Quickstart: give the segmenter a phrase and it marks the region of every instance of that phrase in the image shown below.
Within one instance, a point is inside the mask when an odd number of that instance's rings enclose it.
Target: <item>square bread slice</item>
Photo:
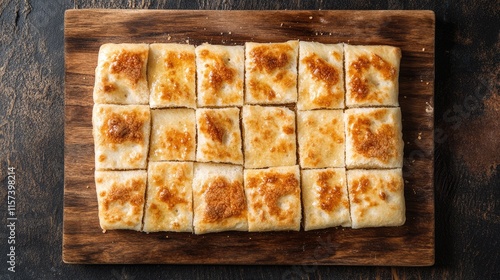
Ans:
[[[136,169],[146,169],[147,163],[147,156],[149,147],[150,125],[150,108],[146,105],[123,105],[95,104],[93,108],[93,133],[95,149],[95,166],[96,170],[113,170]]]
[[[196,156],[196,160],[200,162],[221,162],[237,164],[243,164],[242,144],[240,126],[240,110],[237,108],[225,108],[221,109],[197,109],[196,114],[198,141]]]
[[[376,227],[391,226],[400,226],[404,224],[406,219],[405,212],[404,185],[401,169],[388,169],[384,170],[348,170],[347,175],[351,217],[352,221],[352,228]]]
[[[195,163],[194,168],[193,198],[194,204],[194,220],[193,222],[195,234],[202,234],[211,232],[230,231],[248,231],[247,212],[247,207],[243,185],[243,166],[223,164],[201,163]]]
[[[306,231],[311,230],[339,226],[349,227],[351,224],[349,208],[349,200],[347,190],[346,173],[344,168],[329,168],[325,169],[310,169],[301,171],[302,191],[302,199],[304,210],[304,219],[303,224]]]
[[[248,203],[248,228],[250,232],[265,231],[281,231],[288,230],[299,231],[301,219],[300,173],[298,165],[293,166],[275,167],[265,169],[245,169],[244,174],[245,192]]]
[[[361,46],[345,45],[345,61],[346,83],[346,107],[353,107],[392,106],[398,106],[398,86],[399,88],[398,80],[401,55],[401,49],[391,46]]]
[[[310,42],[300,41],[299,51],[298,90],[298,97],[297,106],[298,110],[307,110],[325,108],[344,109],[344,82],[343,59],[343,44],[325,44],[314,42]]]
[[[291,110],[284,107],[273,107],[253,106],[247,105],[243,107],[242,117],[243,121],[244,147],[245,168],[259,168],[277,166],[290,166],[296,164],[296,144],[295,113]]]
[[[148,232],[168,231],[179,232],[192,232],[192,220],[193,216],[192,203],[193,162],[150,162],[148,168],[148,178],[147,195],[144,219],[143,231]]]
[[[100,225],[103,231],[115,229],[129,229],[139,231],[141,230],[147,177],[147,172],[143,170],[136,170],[132,171],[95,171],[95,180],[98,203],[98,213]]]
[[[180,107],[196,108],[196,78],[195,47],[191,44],[171,44],[151,44],[148,65],[148,77],[149,87],[151,91],[150,100],[150,106],[153,108]]]
[[[244,62],[244,46],[234,46],[212,45],[205,43],[196,48],[197,83],[198,95],[197,101],[198,107],[215,106],[215,107],[234,106],[243,106]]]
[[[297,70],[298,48],[299,42],[297,40],[281,43],[259,43],[247,42],[245,45],[245,86],[246,90],[245,99],[246,104],[276,104],[293,103],[297,101]]]
[[[148,104],[149,100],[149,91],[146,76],[146,69],[148,60],[149,46],[146,44],[113,44],[109,43],[101,45],[98,56],[98,62],[95,71],[95,84],[93,94],[93,99],[96,104]]]
[[[167,160],[184,161],[194,161],[196,148],[196,129],[195,110],[191,109],[170,109],[152,110],[151,148],[150,146],[149,161],[163,161]]]
[[[297,111],[297,131],[298,133],[299,157],[301,168],[345,167],[344,154],[345,144],[343,110],[314,110],[312,111]]]
[[[401,168],[403,164],[403,151],[404,145],[402,137],[401,112],[400,108],[357,108],[353,109],[346,109],[345,114],[346,140],[346,165],[348,169],[363,168],[369,169],[374,168]]]

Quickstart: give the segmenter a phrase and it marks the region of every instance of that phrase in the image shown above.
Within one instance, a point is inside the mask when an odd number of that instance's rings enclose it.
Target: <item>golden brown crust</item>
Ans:
[[[181,44],[150,44],[151,52],[148,63],[148,81],[151,92],[150,103],[153,108],[182,107],[194,108],[196,97],[195,93],[196,81],[196,77],[195,50],[194,46]]]
[[[266,44],[258,43],[246,43],[246,59],[245,63],[246,75],[246,104],[279,104],[297,102],[297,71],[298,41],[289,41],[284,43],[270,43]]]
[[[100,48],[96,73],[94,91],[93,95],[95,104],[148,104],[149,96],[149,91],[146,79],[146,65],[148,58],[149,45],[145,44],[104,44]]]
[[[386,106],[398,106],[398,80],[401,52],[399,48],[388,46],[359,46],[345,45],[346,95],[346,99],[347,107]]]
[[[198,142],[197,153],[197,161],[204,162],[222,162],[238,164],[243,164],[243,158],[240,127],[239,122],[239,109],[235,108],[226,108],[224,109],[198,109],[197,114]]]
[[[302,198],[304,210],[304,230],[311,230],[325,228],[335,226],[351,226],[349,211],[349,201],[347,193],[346,177],[344,168],[327,168],[325,169],[312,169],[302,170]]]
[[[191,187],[193,179],[193,163],[189,162],[150,162],[148,168],[148,178],[147,203],[145,208],[144,225],[144,232],[167,231],[192,232],[192,191]]]
[[[210,181],[206,181],[201,190],[205,193],[205,200],[207,205],[204,216],[204,222],[210,223],[219,222],[230,217],[241,217],[246,218],[246,204],[242,182],[237,180],[233,181],[229,181],[223,177],[216,177]]]
[[[299,230],[300,226],[301,209],[300,204],[300,195],[299,170],[298,166],[291,166],[287,167],[277,167],[266,169],[245,169],[245,190],[248,201],[249,217],[249,231],[255,231],[284,230]]]
[[[344,135],[344,127],[343,114],[342,110],[315,110],[311,111],[299,111],[297,118],[298,132],[299,154],[301,168],[341,167],[345,166],[344,157],[345,142]]]
[[[387,169],[385,170],[349,170],[347,173],[351,213],[352,219],[352,228],[370,227],[389,226],[399,226],[405,223],[405,212],[404,189],[402,173],[401,169]]]
[[[96,181],[96,189],[98,200],[100,225],[103,230],[112,229],[128,229],[141,230],[142,216],[144,205],[144,195],[146,187],[146,172],[142,171],[96,171],[95,175]]]
[[[240,166],[225,164],[201,163],[195,163],[195,177],[193,185],[194,217],[193,223],[196,235],[211,232],[227,231],[230,230],[245,231],[248,229],[246,200],[243,188],[243,168]]]
[[[228,106],[239,106],[243,105],[244,58],[244,50],[243,46],[233,46],[211,45],[206,43],[196,47],[196,58],[198,78],[198,107],[213,106],[219,107]]]
[[[403,145],[401,127],[401,114],[399,108],[359,108],[346,110],[346,163],[348,168],[389,168],[402,167]]]
[[[196,136],[196,128],[195,111],[191,109],[163,109],[161,110],[152,110],[152,117],[151,146],[149,155],[150,161],[174,160],[181,161],[195,160]]]
[[[343,44],[323,44],[315,42],[307,42],[301,41],[299,53],[298,99],[297,106],[298,110],[325,109],[342,109],[344,106],[344,84],[343,61]]]
[[[142,105],[119,105],[95,104],[93,111],[93,129],[95,148],[95,162],[97,170],[124,169],[141,169],[146,167],[147,153],[149,145],[150,123],[150,111],[148,106]]]
[[[276,107],[248,106],[243,107],[244,148],[245,158],[245,167],[250,168],[258,168],[274,166],[282,166],[293,165],[296,163],[295,116],[294,112],[286,108]]]

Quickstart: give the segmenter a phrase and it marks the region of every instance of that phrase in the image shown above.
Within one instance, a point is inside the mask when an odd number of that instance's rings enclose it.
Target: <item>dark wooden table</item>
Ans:
[[[500,126],[499,61],[500,37],[498,25],[499,7],[495,0],[458,3],[427,1],[389,1],[382,3],[363,1],[328,3],[324,1],[157,1],[143,0],[97,1],[83,0],[59,1],[0,1],[0,195],[2,203],[0,210],[2,225],[0,232],[0,279],[263,279],[359,279],[500,279],[499,237],[500,233]],[[314,10],[345,9],[404,9],[435,10],[436,19],[435,142],[436,256],[436,264],[431,267],[416,268],[408,267],[281,266],[163,265],[69,265],[62,262],[63,163],[64,77],[63,40],[63,26],[64,10],[75,8],[215,9],[310,9]],[[9,167],[15,167],[15,231],[9,230],[8,194],[9,183]],[[15,273],[10,273],[7,254],[11,254],[9,240],[15,240]]]

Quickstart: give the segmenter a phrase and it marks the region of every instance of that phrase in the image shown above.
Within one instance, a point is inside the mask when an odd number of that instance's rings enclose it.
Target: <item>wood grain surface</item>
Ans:
[[[434,70],[434,13],[429,11],[216,11],[68,10],[65,15],[65,105],[64,172],[63,261],[69,263],[159,263],[192,264],[282,264],[427,266],[434,264],[434,193],[433,180],[434,160],[433,110]],[[326,43],[385,44],[401,47],[403,55],[400,74],[400,103],[403,115],[403,136],[405,143],[404,173],[407,220],[405,226],[392,228],[349,229],[335,228],[305,232],[274,232],[262,233],[226,232],[199,236],[186,233],[145,233],[129,231],[109,231],[103,235],[99,226],[94,179],[94,149],[91,129],[92,93],[98,50],[101,44],[110,42],[119,43],[188,42],[196,45],[206,42],[214,44],[241,45],[248,41],[265,42],[276,42],[294,39]]]

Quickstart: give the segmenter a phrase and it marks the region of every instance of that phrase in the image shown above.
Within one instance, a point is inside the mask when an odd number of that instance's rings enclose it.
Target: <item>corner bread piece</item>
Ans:
[[[347,188],[346,176],[344,168],[328,168],[326,169],[310,169],[301,171],[302,189],[302,199],[304,210],[304,228],[306,231],[310,230],[328,228],[328,227],[341,226],[347,227],[351,226]]]
[[[198,94],[197,103],[199,107],[212,106],[243,106],[243,101],[244,64],[244,46],[233,46],[211,45],[206,43],[196,47],[196,55]]]
[[[329,108],[344,109],[344,82],[343,59],[343,44],[323,44],[315,42],[309,42],[301,41],[299,49],[298,92],[298,99],[297,106],[298,110],[307,110],[323,108]]]
[[[96,104],[148,104],[149,100],[149,91],[146,76],[146,65],[148,60],[149,46],[146,44],[105,44],[100,47],[98,58],[98,63],[95,72],[95,84],[93,94],[93,99]]]
[[[144,198],[146,187],[146,183],[147,175],[146,171],[96,171],[95,176],[96,190],[98,202],[98,212],[100,225],[103,231],[115,229],[129,229],[139,231],[141,230],[144,204]]]
[[[115,105],[95,104],[93,110],[93,133],[95,149],[95,170],[137,169],[146,169],[150,130],[150,108],[146,105]]]
[[[195,161],[196,137],[195,111],[191,109],[163,109],[161,110],[152,110],[152,118],[151,145],[149,155],[149,161],[156,161],[173,160],[180,161]]]
[[[148,178],[147,197],[145,210],[143,231],[148,232],[166,231],[183,232],[192,232],[192,219],[193,215],[192,204],[193,162],[150,162],[148,168]]]
[[[401,168],[403,164],[403,146],[401,118],[401,113],[400,108],[358,108],[345,110],[346,140],[346,165],[348,169],[357,168]]]
[[[196,83],[195,46],[184,44],[150,44],[150,53],[148,65],[148,75],[149,87],[151,91],[150,100],[150,106],[153,108],[180,107],[196,108],[196,92],[195,94]]]
[[[227,108],[223,109],[198,109],[196,113],[198,137],[198,143],[197,147],[196,160],[202,162],[221,162],[239,164],[243,164],[243,160],[242,145],[240,127],[240,113],[238,108]]]
[[[246,104],[276,104],[293,103],[297,101],[297,73],[298,41],[290,41],[283,43],[257,43],[247,42],[245,46],[245,52],[246,56],[245,65],[245,83],[246,89],[245,100]]]
[[[359,46],[345,45],[346,96],[346,103],[347,107],[393,106],[398,106],[398,80],[401,55],[401,51],[399,48],[390,46]]]
[[[402,226],[405,222],[405,208],[404,189],[402,173],[402,169],[388,169],[386,170],[348,170],[347,175],[350,205],[350,210],[352,222],[352,228],[376,227],[391,226]]]
[[[276,167],[265,169],[244,169],[245,192],[248,203],[248,221],[249,231],[253,232],[258,231],[276,231],[291,230],[300,231],[301,214],[300,181],[299,167],[297,166]]]
[[[194,208],[194,228],[195,234],[202,234],[211,232],[230,231],[247,231],[248,227],[247,216],[247,208],[245,196],[243,188],[243,170],[242,166],[219,164],[199,163],[195,163],[193,190]]]
[[[345,145],[344,136],[344,123],[342,110],[316,110],[312,111],[297,111],[297,122],[299,153],[300,164],[302,168],[342,167],[345,167],[344,156],[344,149]]]
[[[296,145],[295,122],[295,113],[289,109],[278,107],[244,106],[242,116],[243,122],[245,168],[259,168],[277,166],[288,166],[296,164]]]

